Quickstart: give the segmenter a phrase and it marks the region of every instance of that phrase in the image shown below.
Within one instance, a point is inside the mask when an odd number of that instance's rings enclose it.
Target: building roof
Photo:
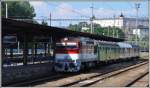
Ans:
[[[120,17],[124,17],[125,16],[121,13]]]
[[[119,42],[117,43],[120,48],[132,48],[132,45],[131,45],[127,43]]]

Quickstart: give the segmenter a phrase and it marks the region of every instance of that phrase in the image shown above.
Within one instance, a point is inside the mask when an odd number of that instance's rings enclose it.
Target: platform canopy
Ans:
[[[116,38],[100,35],[93,34],[81,32],[78,32],[70,30],[63,28],[54,27],[50,26],[45,26],[40,24],[36,24],[20,21],[15,20],[11,19],[2,18],[2,36],[11,35],[17,35],[18,37],[18,39],[22,40],[23,38],[21,37],[26,36],[27,36],[30,42],[30,39],[31,41],[33,37],[45,37],[49,36],[56,37],[69,37],[69,36],[73,37],[77,37],[79,36],[84,37],[88,37],[92,39],[107,41],[117,42],[121,42],[125,40],[124,39]]]

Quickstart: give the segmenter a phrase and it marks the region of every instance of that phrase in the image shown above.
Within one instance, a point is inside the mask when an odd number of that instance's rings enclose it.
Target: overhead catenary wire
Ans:
[[[67,8],[70,9],[68,10],[70,11],[80,15],[81,16],[86,18],[90,18],[90,16],[85,15],[74,9]],[[48,2],[49,4],[57,7],[59,6],[58,5],[50,3],[51,2]],[[58,8],[67,9],[63,7],[62,7],[60,7]]]
[[[91,19],[51,19],[51,21],[89,21]],[[19,18],[19,19],[16,18],[15,20],[30,20],[28,21],[32,20],[43,21],[41,20],[49,21],[50,19],[49,18],[43,19],[42,18],[40,19],[41,18],[35,19],[23,19]]]

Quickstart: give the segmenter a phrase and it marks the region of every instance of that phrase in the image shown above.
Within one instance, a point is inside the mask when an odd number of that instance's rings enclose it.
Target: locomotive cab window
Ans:
[[[67,44],[63,43],[56,43],[56,49],[69,49],[78,48],[78,47],[76,43],[65,43]]]

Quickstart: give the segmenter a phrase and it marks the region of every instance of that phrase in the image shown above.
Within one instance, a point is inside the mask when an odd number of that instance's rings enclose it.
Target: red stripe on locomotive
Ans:
[[[57,50],[56,49],[56,53],[63,54],[78,54],[79,53],[79,49],[72,50],[71,48],[71,50],[69,49],[70,50],[64,49],[59,50],[61,49]]]

